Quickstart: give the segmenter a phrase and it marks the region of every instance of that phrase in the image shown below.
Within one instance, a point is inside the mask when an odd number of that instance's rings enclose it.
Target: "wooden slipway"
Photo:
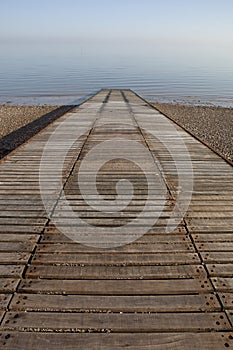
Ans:
[[[0,340],[0,349],[10,350],[69,349],[113,350],[127,349],[158,350],[233,349],[233,223],[232,204],[233,196],[232,167],[209,149],[152,107],[130,90],[102,90],[84,103],[64,115],[11,154],[1,162],[0,185],[0,317],[1,321]],[[128,206],[121,211],[114,210],[118,181],[124,179],[131,181],[134,191]],[[128,155],[125,141],[132,141],[131,152],[137,160],[135,164],[126,157],[113,156],[115,139],[122,140],[123,151]],[[96,181],[97,193],[92,192],[93,179],[89,177],[92,168],[105,153],[113,158],[100,168]],[[43,153],[48,141],[57,130],[61,130],[56,145],[47,156],[42,173],[40,168]],[[52,190],[59,160],[68,146],[61,173],[63,190]],[[78,176],[83,163],[93,149],[97,150],[97,158],[86,162],[86,178],[80,190]],[[183,139],[192,160],[193,176],[193,190],[190,186],[191,178],[184,149],[179,143],[179,139]],[[172,219],[177,219],[191,193],[192,199],[183,219],[173,222],[173,227],[167,233],[166,228]],[[45,186],[49,199],[45,209],[41,196],[40,180]],[[74,214],[82,219],[82,224],[76,225],[71,216],[71,212],[63,207],[66,202]],[[135,142],[141,145],[150,156],[147,160],[138,151]],[[89,240],[89,244],[78,243],[71,239],[70,231],[82,240]],[[127,182],[121,182],[121,193],[127,197]],[[113,244],[103,249],[97,245],[110,239]],[[136,234],[139,227],[147,228],[146,233],[140,237]],[[99,196],[107,203],[107,211],[100,207]],[[90,234],[89,227],[95,227],[100,236]],[[111,141],[104,150],[96,147],[107,141]],[[129,243],[117,245],[118,240],[129,238]],[[77,132],[77,139],[69,145],[71,135]],[[151,179],[151,196],[145,176]],[[89,193],[89,202],[84,200],[83,191]],[[178,200],[180,211],[174,211]],[[139,222],[135,221],[142,212],[143,216]],[[155,173],[159,181],[153,181]],[[46,169],[51,176],[46,178]]]

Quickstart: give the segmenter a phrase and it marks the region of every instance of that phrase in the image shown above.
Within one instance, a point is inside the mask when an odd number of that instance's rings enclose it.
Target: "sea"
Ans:
[[[183,104],[233,107],[233,48],[228,46],[200,45],[196,43],[192,45],[180,45],[176,43],[156,43],[148,41],[146,43],[134,41],[129,43],[125,42],[87,42],[83,40],[67,41],[58,40],[47,42],[29,42],[5,41],[0,44],[0,104],[19,105],[42,105],[75,104],[103,88],[112,89],[132,89],[144,98],[152,102],[165,103],[179,103]]]

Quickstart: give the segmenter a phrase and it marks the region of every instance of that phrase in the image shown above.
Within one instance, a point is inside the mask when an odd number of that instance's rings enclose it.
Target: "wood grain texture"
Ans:
[[[36,350],[46,349],[47,350],[54,350],[61,349],[72,350],[76,349],[83,350],[91,349],[96,350],[119,350],[123,349],[138,350],[197,350],[201,349],[210,350],[216,349],[221,350],[225,350],[228,346],[232,347],[232,335],[226,332],[210,333],[205,333],[201,332],[195,333],[179,333],[136,333],[124,333],[98,333],[100,334],[90,333],[87,334],[83,333],[61,333],[53,334],[55,333],[17,332],[11,332],[1,332],[0,339],[0,345],[6,350],[25,349],[27,346]]]
[[[75,349],[112,350],[128,349],[137,350],[200,350],[220,350],[233,347],[233,257],[233,204],[232,167],[174,123],[171,128],[166,128],[168,119],[130,90],[102,90],[81,105],[73,109],[50,125],[0,163],[0,348],[7,350]],[[90,191],[89,203],[85,202],[79,186],[78,177],[83,160],[96,145],[118,138],[140,143],[149,152],[152,162],[139,155],[137,160],[148,167],[144,174],[138,165],[123,159],[111,160],[101,168],[96,179],[97,193]],[[56,163],[69,141],[71,128],[78,131],[82,129],[84,133],[72,145],[64,160],[62,177],[63,193],[58,189],[53,191],[46,213],[40,193],[40,182],[46,185],[47,194],[52,189],[53,179],[57,174]],[[178,137],[184,140],[191,157],[194,176],[193,191],[187,189],[180,203],[181,208],[192,193],[191,203],[186,213],[177,224],[172,223],[167,233],[167,226],[171,219],[177,219],[180,214],[174,210],[181,186],[186,188],[190,180],[183,149],[175,142]],[[122,212],[114,211],[118,180],[130,180],[134,190],[133,196],[125,196],[131,200]],[[48,140],[63,121],[65,126],[56,146],[44,166],[51,176],[48,180],[40,170],[41,155]],[[73,241],[68,235],[73,229],[79,238],[88,236],[87,224],[94,225],[100,234],[85,245]],[[119,238],[125,237],[123,231],[115,238],[113,229],[127,224],[129,243],[118,247],[116,243]],[[87,164],[83,189],[87,192],[94,181],[89,178],[92,166],[98,164],[98,158]],[[82,219],[82,225],[74,226],[70,212],[63,207],[67,200],[75,215]],[[161,180],[152,183],[153,195],[148,199],[148,188],[145,175],[151,179],[155,173]],[[111,238],[116,246],[101,249],[94,246],[102,239]],[[150,220],[156,218],[144,236],[138,237],[135,230],[141,227],[147,227]],[[108,204],[108,212],[103,212],[99,203],[99,194]],[[133,221],[144,209],[147,204],[141,224],[134,225]],[[110,146],[97,154],[100,158],[114,151]],[[182,185],[177,175],[177,161],[184,177]],[[176,153],[176,163],[169,152],[170,147]],[[163,139],[152,137],[155,129]],[[67,236],[62,232],[64,227],[67,231]]]

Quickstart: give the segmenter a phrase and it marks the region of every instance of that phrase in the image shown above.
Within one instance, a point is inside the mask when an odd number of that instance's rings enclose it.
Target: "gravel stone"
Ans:
[[[0,108],[0,136],[1,138],[23,126],[29,123],[59,107],[60,106],[10,106],[2,105]]]

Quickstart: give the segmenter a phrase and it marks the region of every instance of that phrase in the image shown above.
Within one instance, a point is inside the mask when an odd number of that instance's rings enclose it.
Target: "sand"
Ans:
[[[152,103],[158,110],[166,115],[188,131],[211,146],[212,148],[231,161],[233,161],[233,109],[229,108],[215,107],[191,106],[186,106],[178,104],[164,104]]]

